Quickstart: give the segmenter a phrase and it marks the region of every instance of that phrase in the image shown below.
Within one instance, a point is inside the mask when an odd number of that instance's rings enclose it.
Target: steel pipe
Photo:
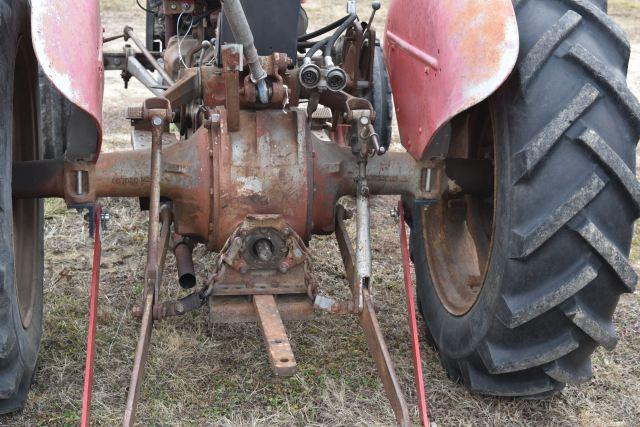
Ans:
[[[266,82],[267,73],[262,67],[258,53],[254,43],[254,39],[240,0],[225,0],[223,3],[223,10],[232,32],[237,43],[242,44],[244,53],[251,72],[251,78],[258,88],[258,95],[261,103],[268,104],[268,96]]]
[[[157,88],[158,84],[144,66],[133,56],[128,56],[126,60],[127,60],[126,69],[131,75],[135,77],[148,89],[156,96],[162,96],[165,90]]]
[[[193,288],[196,284],[196,277],[192,253],[194,246],[193,241],[178,234],[174,234],[173,239],[174,248],[173,249],[176,261],[179,283],[183,289],[188,289]]]
[[[167,73],[162,66],[158,63],[156,59],[149,51],[141,40],[137,36],[134,32],[132,27],[126,26],[124,29],[124,33],[126,37],[130,38],[143,54],[147,59],[152,66],[158,71],[163,78],[169,85],[173,85],[174,81]]]

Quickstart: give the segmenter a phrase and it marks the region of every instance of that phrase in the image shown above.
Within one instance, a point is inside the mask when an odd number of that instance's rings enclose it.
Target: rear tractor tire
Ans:
[[[520,35],[520,55],[514,72],[500,90],[487,101],[453,120],[448,157],[490,162],[492,171],[479,179],[489,183],[485,192],[450,194],[430,208],[413,208],[412,246],[418,284],[418,293],[430,340],[439,351],[441,361],[450,376],[476,392],[492,395],[542,397],[558,391],[566,384],[586,382],[592,377],[591,354],[599,345],[611,350],[618,342],[612,319],[620,294],[634,291],[638,279],[628,259],[634,223],[640,212],[640,185],[636,180],[635,150],[640,133],[640,105],[625,82],[630,48],[623,31],[605,14],[606,2],[583,0],[523,0],[515,2]]]
[[[21,409],[25,403],[36,365],[42,329],[43,228],[43,202],[37,199],[13,200],[11,188],[12,177],[11,166],[13,161],[37,160],[43,157],[42,142],[39,136],[38,101],[38,68],[32,48],[29,27],[29,2],[25,0],[0,0],[0,77],[0,143],[0,414]]]

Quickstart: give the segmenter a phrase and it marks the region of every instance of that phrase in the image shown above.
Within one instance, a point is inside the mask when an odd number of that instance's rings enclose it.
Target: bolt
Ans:
[[[107,230],[108,224],[110,220],[110,215],[108,211],[104,210],[101,212],[100,224],[103,230]]]
[[[281,262],[278,268],[279,272],[284,273],[285,273],[288,271],[289,267],[288,263],[284,261],[282,262]]]
[[[186,3],[186,2],[182,4],[182,6],[184,10],[188,10],[190,7],[189,3]]]
[[[361,190],[361,194],[365,197],[368,197],[370,194],[370,190],[368,186],[362,186]]]
[[[360,117],[359,121],[361,125],[365,126],[369,124],[369,120],[368,117],[364,116],[363,116],[361,117]]]
[[[118,58],[117,57],[114,61],[114,62],[116,65],[120,65],[121,64],[121,60]]]
[[[177,9],[177,5],[175,3],[171,3],[170,7],[172,10],[176,10]]]
[[[155,126],[161,126],[163,122],[163,121],[160,117],[156,116],[155,115],[152,119],[152,124]]]

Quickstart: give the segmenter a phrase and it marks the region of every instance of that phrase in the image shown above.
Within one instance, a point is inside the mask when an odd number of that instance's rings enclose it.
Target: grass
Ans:
[[[288,322],[287,327],[300,369],[296,377],[286,380],[273,379],[256,325],[209,325],[206,310],[156,324],[138,411],[141,425],[392,425],[394,420],[359,327],[354,319],[321,314],[312,322]],[[440,425],[637,425],[640,409],[640,314],[638,294],[623,296],[615,318],[621,342],[612,353],[599,349],[594,356],[594,380],[579,387],[570,386],[553,398],[542,401],[490,398],[474,395],[447,379],[435,354],[430,349],[424,357],[430,414]],[[88,238],[82,214],[66,210],[61,200],[46,201],[45,322],[38,371],[24,412],[0,418],[1,425],[77,425],[81,403],[92,243]],[[137,323],[129,314],[141,287],[145,247],[145,213],[140,213],[135,200],[109,199],[104,202],[111,215],[111,225],[104,238],[93,412],[94,425],[119,425],[124,407],[137,334]],[[380,198],[373,203],[374,269],[380,320],[415,422],[417,418],[402,283],[397,223],[388,214],[396,199]],[[105,150],[128,149],[129,125],[120,115],[123,105],[137,105],[149,94],[134,82],[128,92],[123,89],[118,73],[110,73],[105,81]],[[314,268],[324,293],[342,294],[346,287],[337,245],[331,237],[313,239]],[[103,0],[105,34],[114,34],[130,23],[140,32],[144,30],[144,16],[131,0]],[[344,13],[343,2],[306,2],[313,28]],[[611,1],[611,9],[627,30],[633,29],[637,15],[628,16],[628,0]],[[212,268],[212,255],[198,248],[195,255],[199,281],[205,279]],[[177,284],[173,259],[169,256],[164,298],[182,295]],[[635,234],[632,257],[635,268],[640,267],[640,235]],[[119,41],[107,46],[108,50],[120,50]],[[635,56],[640,38],[634,37]],[[421,334],[423,349],[428,348]]]
[[[619,11],[640,10],[640,0],[609,0],[609,7],[611,11]]]

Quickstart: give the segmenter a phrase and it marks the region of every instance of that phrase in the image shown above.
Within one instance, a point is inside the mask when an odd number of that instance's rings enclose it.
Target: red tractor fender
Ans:
[[[414,158],[421,159],[437,131],[459,113],[481,102],[498,89],[511,73],[515,65],[519,49],[519,36],[515,13],[511,0],[392,0],[389,10],[384,43],[385,56],[393,93],[395,108],[402,144]]]
[[[72,5],[68,0],[31,0],[31,28],[33,47],[40,65],[46,75],[65,98],[89,116],[97,129],[98,141],[87,141],[88,145],[99,152],[102,134],[102,115],[103,81],[104,73],[102,51],[102,40],[103,30],[101,26],[99,0],[82,0]]]

